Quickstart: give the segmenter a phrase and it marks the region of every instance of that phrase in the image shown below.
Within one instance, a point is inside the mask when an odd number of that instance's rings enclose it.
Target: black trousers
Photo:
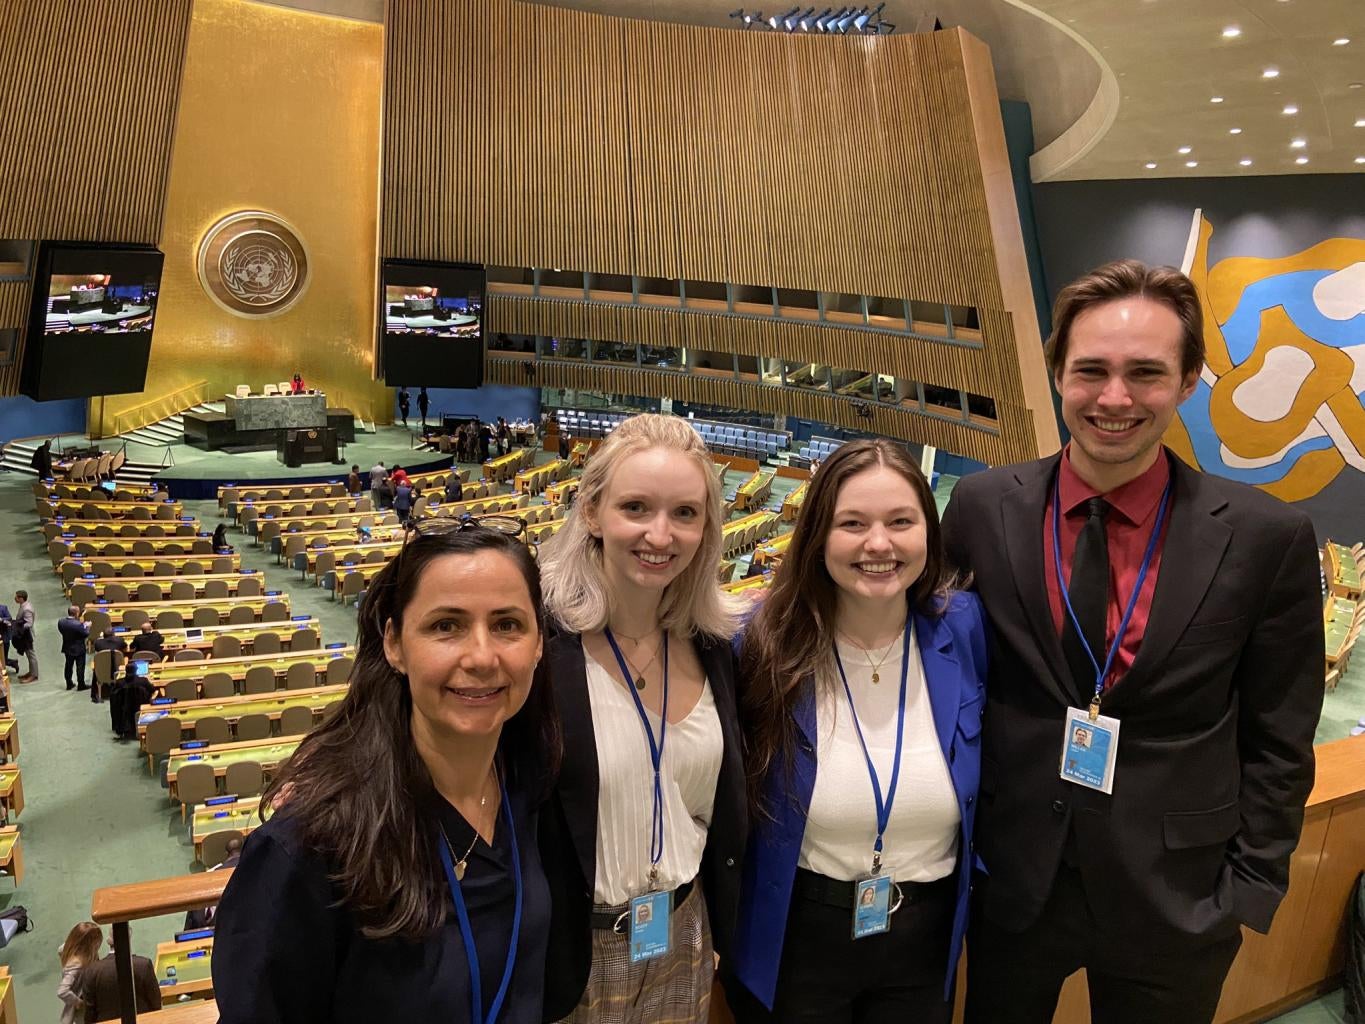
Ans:
[[[857,940],[852,939],[852,899],[843,907],[821,902],[804,892],[803,879],[808,873],[799,871],[788,918],[774,1006],[771,1013],[738,982],[727,978],[727,999],[739,1024],[949,1024],[953,1004],[943,996],[957,890],[955,876],[915,890],[891,918],[891,931]]]
[[[74,666],[77,682],[81,685],[86,685],[85,673],[86,653],[83,651],[77,655],[65,654],[64,678],[67,685],[71,686],[73,682],[72,676]]]
[[[1104,928],[1096,921],[1086,898],[1079,872],[1063,864],[1040,919],[1022,932],[1010,932],[989,921],[981,910],[984,885],[975,886],[967,959],[968,969],[966,1024],[1050,1024],[1064,980],[1081,967],[1086,969],[1092,1020],[1102,1024],[1208,1024],[1213,1019],[1224,981],[1242,941],[1240,931],[1203,945],[1160,948],[1124,940],[1112,921]]]

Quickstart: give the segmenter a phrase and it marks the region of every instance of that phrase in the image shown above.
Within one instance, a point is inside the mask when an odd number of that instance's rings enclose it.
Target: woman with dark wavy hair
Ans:
[[[557,772],[561,738],[543,651],[544,619],[538,573],[526,546],[513,535],[435,518],[412,530],[400,555],[375,578],[361,608],[357,654],[348,694],[331,716],[308,736],[264,793],[262,806],[280,807],[249,839],[217,912],[213,971],[222,1024],[463,1020],[504,1024],[540,1024],[549,896],[536,844],[536,810]]]
[[[986,663],[986,635],[976,596],[961,592],[945,559],[933,493],[904,448],[881,439],[840,446],[815,475],[774,586],[743,635],[740,673],[752,821],[735,936],[724,971],[732,1007],[743,1021],[946,1024],[951,1018],[951,989],[965,928]]]

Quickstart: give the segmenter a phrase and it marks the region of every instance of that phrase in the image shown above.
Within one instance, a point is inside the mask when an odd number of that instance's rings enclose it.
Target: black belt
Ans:
[[[836,880],[798,867],[793,888],[793,895],[798,898],[842,909],[852,910],[856,897],[856,882]],[[897,910],[904,905],[925,902],[932,899],[941,899],[950,894],[955,895],[957,886],[956,874],[951,874],[941,879],[926,883],[910,882],[899,882],[893,883],[901,898],[893,905]]]
[[[629,913],[629,904],[621,907],[604,910],[593,910],[590,915],[591,927],[595,929],[616,931],[619,935],[625,933],[625,926]],[[686,900],[694,885],[694,881],[689,880],[671,891],[671,908],[675,910]]]

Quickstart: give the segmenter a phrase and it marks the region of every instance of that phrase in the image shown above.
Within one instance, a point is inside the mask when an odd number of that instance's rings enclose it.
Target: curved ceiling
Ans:
[[[989,0],[934,0],[930,13],[946,26],[961,26],[991,45],[1001,98],[1028,101],[1034,121],[1033,175],[1036,181],[1339,172],[1365,173],[1365,2],[1358,0]],[[609,14],[739,29],[731,15],[741,0],[528,0]],[[383,0],[258,0],[338,16],[382,21]],[[883,17],[905,29],[922,22],[927,5],[921,0],[887,0]],[[742,6],[769,14],[788,12],[792,5],[767,0]]]

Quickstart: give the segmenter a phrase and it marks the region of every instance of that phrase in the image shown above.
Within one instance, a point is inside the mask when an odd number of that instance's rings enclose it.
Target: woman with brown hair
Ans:
[[[263,807],[288,794],[268,821],[250,836],[215,916],[214,982],[222,1024],[463,1020],[504,1024],[539,1024],[550,899],[536,846],[536,812],[557,770],[560,740],[543,650],[544,623],[537,567],[517,536],[457,520],[432,518],[412,529],[399,556],[376,577],[361,608],[357,654],[347,695],[335,713],[308,735],[263,795]]]
[[[977,599],[959,590],[942,548],[937,514],[930,486],[904,449],[886,440],[841,445],[815,475],[773,589],[743,634],[740,673],[752,823],[732,956],[724,966],[731,1005],[742,1020],[866,1024],[894,1021],[939,1024],[950,1020],[952,985],[965,928],[986,663],[986,635]]]
[[[85,967],[98,959],[98,953],[103,941],[103,935],[99,925],[85,920],[71,929],[59,951],[62,974],[56,994],[62,1003],[61,1024],[74,1024],[84,1008],[84,1004],[79,993],[78,976]]]

